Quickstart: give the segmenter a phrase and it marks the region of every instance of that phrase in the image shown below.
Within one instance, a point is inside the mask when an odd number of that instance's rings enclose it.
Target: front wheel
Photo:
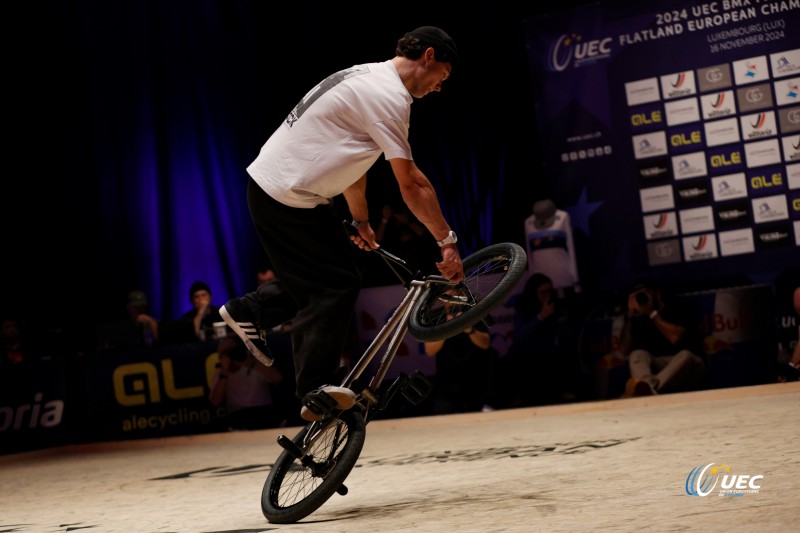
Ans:
[[[301,458],[296,458],[287,451],[283,451],[271,469],[263,487],[261,499],[262,512],[270,523],[294,523],[308,516],[320,507],[337,491],[342,491],[343,483],[355,465],[363,447],[366,429],[362,414],[355,408],[342,413],[338,418],[322,423],[309,424],[299,432],[293,441],[304,452]]]
[[[523,277],[527,267],[527,256],[525,250],[518,244],[507,242],[492,245],[477,251],[463,260],[465,278],[462,283],[453,285],[443,284],[435,284],[426,289],[413,308],[409,323],[409,331],[413,337],[422,342],[429,342],[441,340],[451,337],[468,328],[487,317],[492,310],[508,298],[519,280]]]

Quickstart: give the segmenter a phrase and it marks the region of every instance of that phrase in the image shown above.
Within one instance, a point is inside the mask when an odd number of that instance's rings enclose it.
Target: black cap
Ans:
[[[201,290],[206,290],[210,295],[211,291],[208,284],[202,281],[196,281],[190,285],[189,296],[190,300],[193,299],[195,293]]]
[[[422,26],[406,34],[406,36],[412,36],[417,38],[423,43],[432,46],[436,53],[436,58],[438,61],[449,62],[454,68],[459,61],[457,49],[454,41],[446,32],[439,28],[434,26]]]

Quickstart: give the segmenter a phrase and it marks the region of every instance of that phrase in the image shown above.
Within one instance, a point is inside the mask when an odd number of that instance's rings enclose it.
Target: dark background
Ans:
[[[153,315],[167,320],[189,309],[188,287],[196,278],[209,281],[217,304],[253,288],[263,257],[245,206],[245,167],[253,160],[264,141],[308,89],[332,72],[360,63],[390,59],[398,37],[420,25],[440,25],[455,39],[463,62],[441,92],[416,101],[412,107],[411,140],[417,162],[438,189],[447,218],[460,235],[462,255],[499,240],[524,243],[523,224],[535,200],[548,197],[552,189],[542,165],[524,29],[525,19],[587,3],[575,1],[541,2],[527,6],[512,3],[387,5],[366,10],[339,3],[278,5],[268,1],[93,1],[79,0],[6,7],[7,105],[7,167],[2,205],[4,240],[1,305],[2,316],[17,316],[29,330],[89,331],[92,325],[113,320],[124,311],[126,293],[139,288],[149,295]],[[369,191],[374,218],[396,188],[388,163],[380,158],[370,175]],[[605,285],[586,272],[590,290]]]

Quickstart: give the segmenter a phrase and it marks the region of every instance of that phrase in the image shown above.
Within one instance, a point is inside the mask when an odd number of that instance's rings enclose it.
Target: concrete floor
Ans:
[[[368,425],[365,449],[347,482],[350,492],[346,497],[335,495],[315,513],[295,525],[272,525],[261,514],[260,495],[270,464],[281,452],[275,438],[282,432],[294,435],[294,428],[61,447],[0,457],[0,532],[259,532],[263,531],[386,532],[442,532],[709,531],[798,532],[798,494],[800,480],[800,382],[461,415],[377,420]],[[719,484],[707,497],[687,495],[687,479],[692,469],[712,463],[734,480],[756,475],[757,492],[722,497]]]

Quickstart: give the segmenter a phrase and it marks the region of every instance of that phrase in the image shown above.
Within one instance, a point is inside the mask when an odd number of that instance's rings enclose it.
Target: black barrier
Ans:
[[[210,432],[217,429],[216,422],[224,414],[212,406],[208,399],[211,379],[217,365],[216,340],[179,346],[159,347],[150,350],[121,353],[113,357],[97,356],[83,370],[87,395],[84,427],[92,440],[113,440],[162,437]]]
[[[34,361],[0,368],[0,453],[9,453],[63,444],[71,440],[69,421],[74,417],[73,405],[68,399],[66,385],[66,369],[64,363],[49,361]]]
[[[216,341],[118,353],[100,353],[68,362],[45,360],[4,367],[0,373],[0,453],[4,454],[62,445],[104,441],[175,436],[220,431],[218,423],[225,413],[211,405],[208,399],[211,378],[217,366]]]
[[[775,380],[776,345],[774,333],[773,304],[772,292],[769,285],[750,285],[689,293],[681,295],[689,315],[689,320],[695,323],[703,338],[703,351],[709,367],[712,388],[723,388],[764,384]]]

